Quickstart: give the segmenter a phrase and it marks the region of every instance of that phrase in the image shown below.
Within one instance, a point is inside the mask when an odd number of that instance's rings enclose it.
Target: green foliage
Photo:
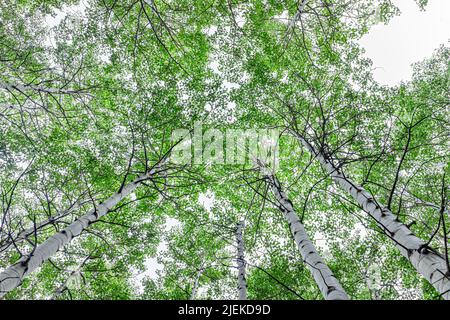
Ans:
[[[392,242],[349,196],[337,188],[314,157],[293,138],[292,131],[300,132],[359,183],[374,195],[429,245],[445,255],[449,227],[450,127],[449,109],[450,49],[443,45],[427,60],[415,65],[413,80],[393,88],[380,87],[371,77],[371,62],[364,58],[357,41],[375,23],[386,22],[399,12],[391,1],[310,1],[294,23],[299,1],[254,0],[205,2],[200,0],[138,1],[91,0],[77,1],[10,0],[0,2],[0,192],[1,198],[0,271],[32,252],[36,247],[158,163],[172,148],[171,133],[178,128],[192,129],[195,121],[202,120],[206,129],[280,129],[280,167],[275,171],[319,252],[352,299],[441,299],[430,284],[421,278]],[[88,227],[5,298],[10,299],[189,299],[197,289],[196,299],[234,299],[237,295],[236,247],[235,238],[236,225],[242,218],[246,223],[244,237],[249,299],[323,299],[305,265],[272,194],[251,161],[243,165],[178,165],[170,162],[99,220]],[[50,26],[51,17],[62,17],[58,24]],[[416,1],[424,9],[427,1]]]

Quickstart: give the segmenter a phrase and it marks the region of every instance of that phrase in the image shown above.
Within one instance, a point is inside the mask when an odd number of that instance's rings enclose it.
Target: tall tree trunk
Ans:
[[[334,181],[343,189],[349,193],[360,206],[370,217],[374,219],[388,237],[392,239],[402,255],[410,261],[416,270],[428,280],[441,295],[445,299],[450,300],[450,275],[446,266],[446,257],[428,247],[426,243],[420,239],[388,209],[380,204],[372,195],[361,186],[356,184],[351,180],[345,176],[341,169],[337,168],[334,163],[330,160],[321,152],[315,149],[314,146],[297,133],[294,133],[297,138],[318,160]]]
[[[165,159],[163,159],[147,173],[141,175],[133,181],[125,186],[118,192],[113,195],[102,203],[98,205],[92,210],[86,214],[80,217],[63,230],[55,234],[46,240],[41,244],[36,246],[31,253],[21,258],[18,262],[4,270],[0,275],[0,297],[2,297],[7,293],[19,286],[24,278],[35,270],[67,244],[75,237],[79,235],[91,224],[95,222],[115,207],[118,203],[129,195],[144,181],[150,178],[158,169]]]
[[[246,267],[244,251],[243,230],[245,227],[245,221],[240,221],[237,225],[236,233],[237,249],[237,254],[238,276],[238,300],[247,300],[247,290],[246,275],[245,277],[246,271]]]
[[[292,30],[300,19],[303,13],[308,0],[302,0],[298,5],[296,12],[293,17],[289,21],[287,25],[284,42],[285,45],[287,45],[291,39],[293,30]]]
[[[191,292],[190,300],[195,300],[196,298],[199,286],[199,282],[200,278],[202,275],[205,269],[204,265],[204,261],[201,266],[198,270],[195,280],[194,285]]]
[[[83,205],[91,201],[92,200],[85,200],[81,201],[78,201],[69,208],[52,216],[45,220],[38,223],[34,226],[26,229],[22,231],[15,236],[13,236],[3,242],[0,246],[0,255],[14,244],[16,245],[21,242],[27,239],[35,234],[35,232],[46,227],[46,226],[58,223],[58,220],[67,216],[74,211],[78,209]]]
[[[278,180],[274,174],[260,164],[261,171],[268,179],[276,199],[279,204],[279,208],[283,213],[290,227],[291,232],[306,266],[311,273],[323,296],[327,300],[348,300],[348,296],[337,279],[318,253],[314,245],[309,238],[307,233],[304,227],[294,209],[292,203],[288,198],[282,189]]]

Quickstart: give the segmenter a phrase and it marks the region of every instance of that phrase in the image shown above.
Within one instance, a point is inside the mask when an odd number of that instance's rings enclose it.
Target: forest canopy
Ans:
[[[299,299],[303,300],[390,299],[450,299],[449,225],[450,221],[450,47],[444,43],[428,58],[415,65],[412,79],[395,86],[383,86],[373,79],[373,66],[358,41],[376,24],[387,23],[400,12],[392,0],[1,0],[0,7],[0,295],[1,299]],[[425,11],[428,2],[409,0]]]

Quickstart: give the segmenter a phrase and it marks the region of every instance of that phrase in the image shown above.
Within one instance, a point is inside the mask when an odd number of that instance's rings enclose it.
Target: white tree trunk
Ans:
[[[294,16],[289,21],[287,25],[287,28],[284,41],[286,46],[290,40],[292,36],[292,30],[300,19],[303,13],[308,0],[302,0],[299,4],[297,8],[297,10]]]
[[[30,254],[23,257],[16,263],[3,271],[0,275],[0,298],[9,292],[21,284],[22,280],[29,274],[41,266],[46,261],[67,244],[75,237],[79,235],[91,224],[106,214],[118,204],[122,200],[129,195],[145,180],[151,177],[156,171],[159,166],[155,166],[152,170],[140,176],[130,183],[123,187],[121,191],[116,193],[88,213],[80,217],[63,230],[55,234],[36,247]],[[158,165],[165,161],[163,159]]]
[[[261,165],[260,167],[263,173],[269,180],[273,192],[279,204],[279,208],[283,213],[290,227],[291,232],[306,266],[311,273],[323,296],[327,300],[348,300],[348,296],[337,279],[318,253],[314,245],[309,238],[305,229],[294,209],[292,203],[281,188],[281,186],[274,174],[267,169],[263,169]]]
[[[330,175],[333,180],[343,189],[348,192],[366,213],[375,220],[387,236],[392,239],[402,255],[410,261],[416,270],[428,280],[445,299],[450,300],[450,276],[447,270],[445,257],[437,252],[433,251],[426,247],[426,243],[413,234],[407,226],[399,221],[397,217],[389,210],[383,206],[367,191],[362,187],[354,183],[339,169],[329,160],[322,153],[317,151],[311,144],[298,134],[294,133],[299,141],[318,159],[323,167]]]
[[[0,89],[11,91],[18,90],[16,91],[24,92],[28,90],[31,90],[42,93],[57,94],[70,94],[85,93],[81,90],[69,90],[54,88],[47,88],[40,86],[27,85],[19,84],[12,84],[0,82]]]
[[[306,5],[308,1],[309,0],[302,0],[298,7],[296,12],[293,18],[289,23],[290,28],[291,27],[295,25],[300,19],[301,14],[303,13]]]
[[[10,239],[0,246],[0,255],[6,250],[13,245],[13,243],[17,245],[21,241],[25,240],[31,236],[34,235],[35,231],[38,231],[43,228],[54,223],[58,223],[58,219],[65,217],[74,211],[78,209],[83,205],[91,201],[92,200],[86,200],[82,201],[78,201],[72,205],[69,209],[59,212],[55,215],[43,221],[38,223],[34,226],[21,231],[18,235],[13,237],[13,239]]]
[[[245,227],[245,221],[240,221],[237,225],[236,235],[237,247],[237,254],[238,276],[238,300],[247,300],[247,293],[246,272],[246,267],[244,251],[244,244],[242,232]]]
[[[199,282],[200,278],[202,275],[205,269],[204,264],[204,262],[202,262],[201,266],[198,270],[195,280],[193,288],[191,292],[190,300],[195,300],[196,298],[199,286]]]

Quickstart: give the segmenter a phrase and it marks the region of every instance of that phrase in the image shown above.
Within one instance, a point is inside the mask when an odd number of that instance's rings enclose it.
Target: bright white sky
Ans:
[[[450,34],[450,0],[430,0],[425,11],[421,11],[418,5],[412,0],[394,0],[393,2],[398,6],[401,11],[401,15],[393,18],[387,25],[381,24],[374,26],[367,35],[361,39],[360,44],[365,48],[366,52],[365,56],[373,60],[374,78],[381,84],[392,86],[411,79],[412,73],[411,64],[420,61],[431,56],[434,51],[442,44],[449,44]]]

